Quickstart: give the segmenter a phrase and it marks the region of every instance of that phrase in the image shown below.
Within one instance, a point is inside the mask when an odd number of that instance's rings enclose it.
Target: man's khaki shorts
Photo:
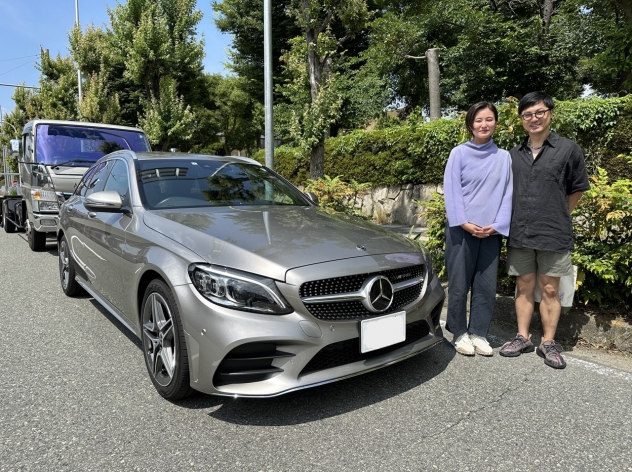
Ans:
[[[509,275],[518,276],[527,275],[535,272],[552,277],[561,277],[569,274],[572,270],[570,251],[563,253],[524,248],[507,247],[507,269]]]

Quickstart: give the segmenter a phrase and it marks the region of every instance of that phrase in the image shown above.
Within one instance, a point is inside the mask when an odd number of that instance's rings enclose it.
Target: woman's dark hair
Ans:
[[[486,108],[492,111],[494,115],[495,121],[498,121],[498,112],[495,106],[489,102],[483,101],[477,103],[470,107],[466,115],[465,124],[469,132],[472,133],[473,129],[473,125],[476,114],[481,110]]]
[[[552,97],[545,93],[541,91],[534,91],[536,92],[531,92],[523,96],[519,102],[518,107],[518,114],[522,114],[524,110],[533,106],[541,102],[543,102],[549,110],[554,110],[554,103]]]

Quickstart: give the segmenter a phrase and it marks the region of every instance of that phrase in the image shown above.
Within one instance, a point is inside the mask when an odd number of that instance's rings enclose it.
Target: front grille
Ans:
[[[377,350],[366,353],[360,353],[360,342],[359,338],[350,339],[331,344],[325,347],[318,352],[303,369],[300,375],[303,375],[352,363],[372,358],[395,350],[401,347],[418,341],[428,335],[430,331],[428,324],[425,320],[420,320],[406,325],[406,338],[403,342]]]
[[[424,265],[417,265],[373,273],[368,273],[306,282],[302,284],[299,290],[300,297],[306,297],[330,295],[359,291],[364,281],[370,276],[374,276],[381,275],[387,277],[392,284],[394,284],[419,277],[423,275]]]
[[[391,283],[395,284],[423,276],[424,270],[423,264],[373,273],[369,273],[304,282],[299,289],[299,295],[303,298],[308,297],[333,295],[357,292],[361,289],[363,283],[369,277],[380,275],[388,278]],[[303,303],[308,311],[315,317],[324,321],[341,321],[358,320],[387,314],[399,310],[415,301],[420,296],[423,283],[420,283],[411,287],[395,292],[393,301],[389,310],[382,313],[375,313],[366,309],[360,301],[342,301],[323,303]]]

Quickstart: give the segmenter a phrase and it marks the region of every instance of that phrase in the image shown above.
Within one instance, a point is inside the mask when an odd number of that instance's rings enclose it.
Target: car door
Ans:
[[[114,191],[119,194],[122,204],[122,211],[116,212],[94,212],[92,218],[99,221],[103,226],[101,251],[107,261],[102,267],[102,271],[97,281],[99,290],[106,300],[116,307],[123,316],[134,325],[135,320],[129,309],[128,299],[134,299],[132,283],[133,270],[128,262],[122,257],[125,250],[126,230],[133,218],[129,180],[129,171],[128,166],[124,159],[115,159],[102,191]]]
[[[107,176],[112,164],[109,160],[97,164],[86,173],[76,192],[65,204],[67,216],[64,217],[64,225],[66,229],[66,237],[79,273],[88,284],[96,288],[95,282],[99,271],[99,267],[103,265],[104,259],[100,249],[99,240],[102,236],[102,224],[90,215],[84,205],[86,197],[103,189]]]

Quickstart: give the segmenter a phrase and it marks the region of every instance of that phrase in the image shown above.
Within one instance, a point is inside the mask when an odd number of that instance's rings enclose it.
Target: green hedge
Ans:
[[[470,138],[464,127],[464,112],[451,119],[443,119],[430,123],[404,125],[372,131],[357,131],[327,140],[325,146],[325,175],[340,176],[346,181],[368,182],[375,186],[387,186],[405,184],[440,184],[443,179],[443,171],[451,148]],[[587,167],[591,173],[595,173],[597,166],[604,168],[613,179],[624,178],[632,179],[632,166],[629,161],[617,156],[632,154],[632,95],[621,98],[592,98],[569,101],[557,101],[552,127],[561,135],[574,139],[585,150]],[[525,135],[517,110],[517,103],[513,98],[499,104],[499,124],[494,138],[499,147],[509,149],[519,143]],[[309,157],[302,154],[300,150],[281,145],[275,152],[275,170],[293,182],[303,184],[309,177]],[[263,162],[263,151],[259,151],[254,157]]]

